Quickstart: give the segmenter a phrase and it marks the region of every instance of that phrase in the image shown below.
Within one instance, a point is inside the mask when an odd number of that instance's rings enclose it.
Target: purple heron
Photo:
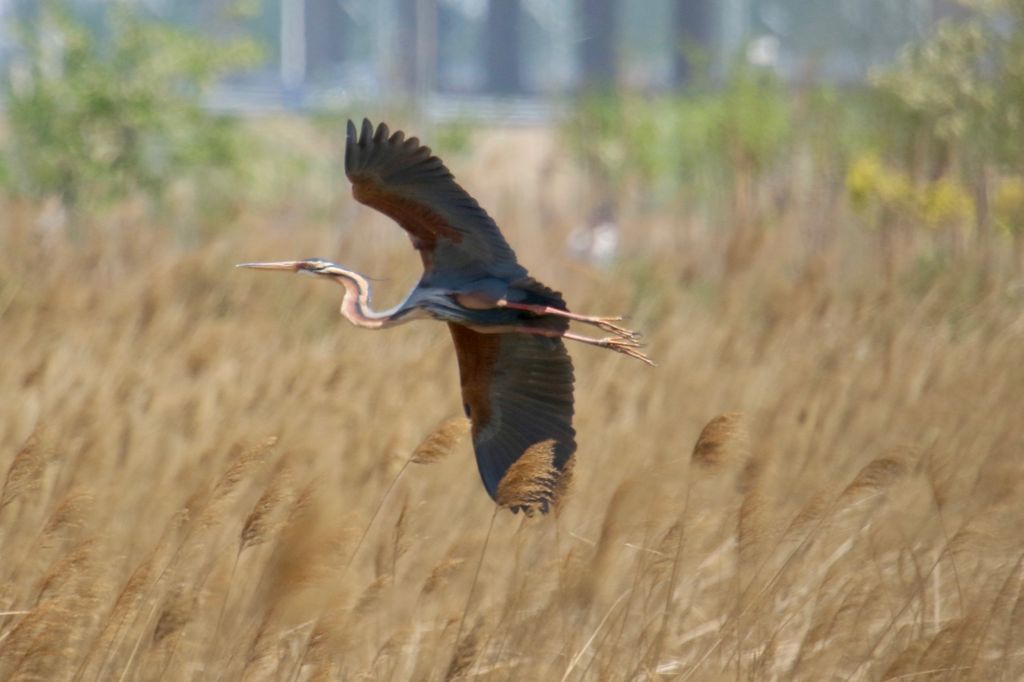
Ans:
[[[441,160],[415,138],[391,132],[383,122],[375,130],[365,118],[360,132],[348,121],[344,167],[356,200],[387,215],[407,231],[423,262],[424,274],[403,302],[386,311],[373,311],[370,306],[370,285],[364,276],[323,259],[242,264],[238,267],[309,273],[338,283],[345,291],[339,312],[353,324],[366,329],[380,329],[427,317],[447,323],[455,346],[465,413],[472,423],[472,439],[481,478],[489,495],[496,500],[499,483],[512,464],[534,444],[553,441],[554,464],[561,473],[577,448],[572,424],[574,369],[563,338],[616,351],[653,365],[641,349],[637,334],[616,324],[622,318],[586,316],[569,312],[562,295],[529,276],[487,212],[459,185]],[[570,333],[570,320],[595,326],[611,335],[601,339]],[[546,498],[538,507],[547,511]]]

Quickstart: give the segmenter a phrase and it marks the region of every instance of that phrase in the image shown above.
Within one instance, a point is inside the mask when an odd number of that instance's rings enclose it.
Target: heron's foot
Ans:
[[[607,332],[629,341],[639,341],[641,334],[633,330],[615,324],[615,322],[622,321],[624,317],[618,316],[612,317],[590,317],[583,321],[588,322]]]
[[[655,364],[646,354],[639,350],[644,345],[634,338],[610,337],[611,338],[600,339],[597,345],[610,349],[641,361],[650,366],[655,366]]]
[[[657,366],[646,354],[639,350],[644,346],[637,338],[625,338],[617,336],[602,338],[600,339],[576,334],[571,332],[555,330],[550,328],[530,327],[523,326],[509,329],[508,331],[554,338],[560,337],[566,340],[574,341],[602,348],[606,348],[621,353],[639,360],[652,367]]]

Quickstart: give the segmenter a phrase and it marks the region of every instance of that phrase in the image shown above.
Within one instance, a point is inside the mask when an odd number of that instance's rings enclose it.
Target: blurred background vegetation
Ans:
[[[580,230],[619,224],[630,212],[682,214],[723,234],[738,233],[744,242],[794,205],[818,210],[810,241],[826,245],[839,228],[877,233],[880,261],[890,278],[906,250],[935,264],[978,252],[986,267],[1020,267],[1024,223],[1024,7],[1010,0],[834,3],[732,1],[718,4],[698,0],[572,3],[413,0],[281,3],[265,1],[88,3],[56,0],[33,3],[7,0],[0,8],[7,25],[2,45],[4,118],[0,186],[11,202],[59,203],[57,221],[71,233],[82,233],[91,216],[127,202],[142,202],[156,219],[189,240],[229,226],[247,207],[323,217],[338,209],[342,121],[349,113],[405,123],[450,156],[468,152],[475,132],[511,125],[549,129],[582,175]],[[1006,242],[1015,257],[991,262]],[[267,134],[287,120],[290,132]],[[643,235],[630,237],[642,256]]]

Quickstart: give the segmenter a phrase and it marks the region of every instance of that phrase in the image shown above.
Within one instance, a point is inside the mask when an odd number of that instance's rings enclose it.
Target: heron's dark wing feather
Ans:
[[[511,465],[533,445],[549,440],[554,440],[554,463],[561,471],[576,450],[575,431],[572,425],[574,376],[571,359],[561,339],[516,333],[504,334],[481,334],[458,324],[449,324],[458,359],[463,398],[468,415],[471,419],[473,444],[480,473],[485,487],[492,498],[496,498],[499,483]]]
[[[408,232],[423,259],[427,280],[435,273],[448,275],[453,282],[463,278],[467,281],[487,275],[503,277],[510,280],[525,276],[526,271],[517,263],[515,255],[501,234],[496,224],[471,196],[456,182],[452,174],[436,156],[416,138],[407,138],[400,130],[392,135],[383,122],[375,130],[365,118],[358,134],[353,121],[348,122],[344,171],[353,184],[353,195],[359,201],[391,217]]]

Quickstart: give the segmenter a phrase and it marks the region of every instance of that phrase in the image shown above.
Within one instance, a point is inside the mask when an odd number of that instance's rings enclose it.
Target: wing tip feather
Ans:
[[[344,160],[344,173],[352,183],[355,199],[395,219],[404,229],[425,242],[432,242],[444,237],[457,245],[467,236],[473,236],[469,255],[476,264],[465,265],[465,269],[482,272],[489,267],[498,267],[512,276],[525,275],[525,269],[518,265],[515,255],[493,221],[470,194],[456,182],[453,174],[433,152],[417,138],[396,130],[392,135],[388,125],[382,122],[376,126],[367,118],[363,118],[360,125],[351,120],[347,121]]]

